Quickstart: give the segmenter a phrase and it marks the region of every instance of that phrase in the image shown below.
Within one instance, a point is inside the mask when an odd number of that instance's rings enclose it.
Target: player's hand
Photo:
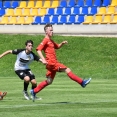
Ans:
[[[68,44],[68,41],[63,41],[62,44]]]
[[[42,60],[42,62],[45,66],[47,63],[47,61],[46,60]]]

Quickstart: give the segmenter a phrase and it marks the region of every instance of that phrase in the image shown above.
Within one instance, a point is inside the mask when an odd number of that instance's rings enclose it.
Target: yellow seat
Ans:
[[[19,7],[16,8],[26,8],[26,1],[21,1]]]
[[[50,8],[51,1],[49,0],[45,0],[43,7],[44,8]]]
[[[25,24],[31,24],[33,21],[33,17],[28,17],[25,21],[24,25]]]
[[[38,16],[38,9],[37,8],[33,8],[31,14],[30,12],[30,16]]]
[[[22,9],[16,9],[16,12],[15,10],[14,16],[21,16],[22,14]]]
[[[106,14],[106,7],[103,7],[99,8],[99,10],[97,14],[95,15],[102,15]]]
[[[13,16],[14,14],[14,9],[8,9],[6,14],[3,16]]]
[[[114,15],[113,20],[111,20],[110,24],[117,24],[117,15]]]
[[[93,16],[87,16],[84,22],[82,23],[84,24],[88,24],[92,23],[93,19]]]
[[[59,0],[54,0],[52,3],[51,8],[57,8],[59,5]]]
[[[24,9],[23,14],[22,12],[22,16],[30,16],[30,9],[26,9],[28,8]]]
[[[36,8],[42,8],[42,0],[38,0],[40,1],[37,1],[35,6],[33,7]]]
[[[106,15],[105,14],[104,19],[101,23],[102,24],[107,24],[111,22],[111,15]]]
[[[0,24],[7,24],[8,22],[8,17],[2,17],[2,20],[1,18]]]
[[[34,6],[34,2],[36,1],[32,0],[30,2],[29,0],[27,7],[25,8],[33,8]]]
[[[110,15],[115,13],[115,7],[114,6],[110,6],[109,5],[108,10],[106,14]]]
[[[19,18],[16,23],[16,24],[20,24],[20,25],[25,23],[25,17],[19,17]]]
[[[46,8],[41,8],[39,12],[38,16],[44,16],[46,13]]]
[[[97,24],[102,22],[102,16],[100,15],[98,16],[96,16],[92,23],[93,24]]]
[[[17,17],[11,17],[8,23],[6,24],[16,24],[17,20]]]
[[[112,0],[110,6],[117,6],[117,0]]]

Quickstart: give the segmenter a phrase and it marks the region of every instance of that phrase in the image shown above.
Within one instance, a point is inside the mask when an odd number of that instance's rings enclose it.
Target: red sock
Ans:
[[[42,82],[35,88],[34,87],[34,92],[37,93],[42,90],[42,89],[48,85],[47,81],[46,80]]]
[[[75,81],[80,84],[81,84],[83,80],[79,77],[74,74],[70,71],[70,72],[66,74],[70,77],[69,78]]]

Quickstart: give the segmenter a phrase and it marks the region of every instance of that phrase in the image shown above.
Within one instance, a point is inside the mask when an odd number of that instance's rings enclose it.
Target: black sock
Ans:
[[[36,88],[38,86],[36,85],[32,85],[32,89]]]
[[[24,91],[28,91],[27,90],[29,83],[24,82]]]

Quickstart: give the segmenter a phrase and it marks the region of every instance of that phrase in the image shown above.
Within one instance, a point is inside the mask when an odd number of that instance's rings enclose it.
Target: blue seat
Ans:
[[[11,4],[10,1],[5,1],[3,5],[3,8],[8,9],[6,8],[11,8]]]
[[[43,22],[42,20],[40,24],[45,24],[50,23],[50,19],[49,16],[44,16]]]
[[[41,23],[41,17],[40,16],[36,16],[36,17],[33,23],[31,24],[36,25]]]
[[[54,15],[54,8],[49,8],[47,14],[45,15]]]
[[[72,15],[67,19],[69,20],[65,23],[67,24],[71,24],[75,23],[75,17],[76,16]]]
[[[5,13],[5,9],[0,9],[0,16],[3,16]]]
[[[84,5],[84,0],[78,0],[78,1],[75,6],[78,7],[83,7]]]
[[[19,6],[19,5],[18,1],[13,1],[11,7],[12,8],[14,9],[15,8]]]
[[[80,15],[88,15],[88,7],[82,7],[82,11],[81,11]]]
[[[89,7],[93,6],[92,5],[92,0],[86,0],[86,2],[84,6]]]
[[[75,5],[75,0],[69,0],[67,7],[74,7]]]
[[[58,24],[63,24],[67,22],[67,17],[63,15],[63,16],[60,17],[60,21],[58,21]]]
[[[49,23],[53,24],[57,24],[58,22],[58,16],[53,16],[51,22]]]
[[[101,0],[95,0],[93,6],[95,6],[100,7],[101,5]]]
[[[59,7],[67,7],[67,1],[65,0],[61,0]]]
[[[84,16],[83,15],[79,15],[77,20],[76,20],[74,24],[79,24],[83,22],[84,22]]]
[[[110,3],[110,0],[104,0],[102,4],[102,6],[106,7],[106,6],[110,5],[111,1]]]
[[[87,14],[89,15],[95,15],[97,12],[97,7],[93,6],[92,5],[90,12],[90,13]]]
[[[71,8],[67,7],[66,7],[64,12],[63,15],[71,15]]]
[[[62,15],[63,13],[63,9],[61,8],[57,8],[56,13],[53,15]]]
[[[72,14],[72,15],[76,15],[80,14],[80,8],[78,7],[74,7]]]
[[[0,10],[3,6],[3,3],[4,2],[0,1]]]

